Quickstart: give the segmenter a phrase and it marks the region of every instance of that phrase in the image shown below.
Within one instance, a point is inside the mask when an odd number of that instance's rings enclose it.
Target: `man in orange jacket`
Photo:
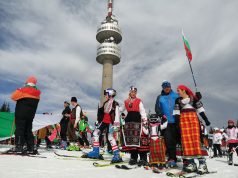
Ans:
[[[37,80],[35,77],[31,76],[26,81],[24,87],[17,89],[14,93],[13,91],[12,96],[11,95],[12,100],[16,101],[15,114],[15,123],[16,127],[15,134],[15,146],[11,151],[15,153],[25,153],[23,147],[26,143],[27,147],[27,153],[31,154],[35,154],[38,152],[37,151],[34,145],[34,138],[32,132],[32,123],[35,116],[35,115],[40,97],[41,92],[37,88],[36,86]]]

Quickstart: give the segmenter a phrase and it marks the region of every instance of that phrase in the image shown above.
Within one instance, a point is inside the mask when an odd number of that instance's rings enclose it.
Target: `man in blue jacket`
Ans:
[[[177,93],[176,93],[172,91],[170,82],[166,81],[165,80],[162,84],[162,91],[160,95],[157,98],[155,106],[155,111],[157,115],[161,118],[165,116],[167,117],[168,123],[167,130],[166,128],[165,135],[165,140],[168,156],[168,166],[171,167],[175,167],[177,166],[176,161],[177,161],[176,156],[176,145],[178,142],[178,125],[173,115],[174,106],[175,104],[175,100],[179,97]]]

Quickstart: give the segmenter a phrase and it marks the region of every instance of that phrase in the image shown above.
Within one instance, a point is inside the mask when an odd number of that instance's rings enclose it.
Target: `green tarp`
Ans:
[[[2,112],[0,112],[0,140],[1,140],[6,137],[12,137],[10,136],[14,135],[15,128],[14,119],[14,113]]]

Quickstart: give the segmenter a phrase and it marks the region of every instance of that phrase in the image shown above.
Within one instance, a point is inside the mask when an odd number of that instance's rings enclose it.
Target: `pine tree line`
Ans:
[[[2,105],[0,109],[0,112],[10,112],[10,107],[9,103],[5,101]]]

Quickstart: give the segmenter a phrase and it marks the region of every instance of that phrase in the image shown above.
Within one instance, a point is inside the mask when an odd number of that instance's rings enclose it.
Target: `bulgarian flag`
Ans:
[[[192,55],[189,43],[188,42],[188,41],[183,32],[183,29],[182,32],[182,36],[183,40],[186,53],[187,56],[190,63],[192,60]]]

